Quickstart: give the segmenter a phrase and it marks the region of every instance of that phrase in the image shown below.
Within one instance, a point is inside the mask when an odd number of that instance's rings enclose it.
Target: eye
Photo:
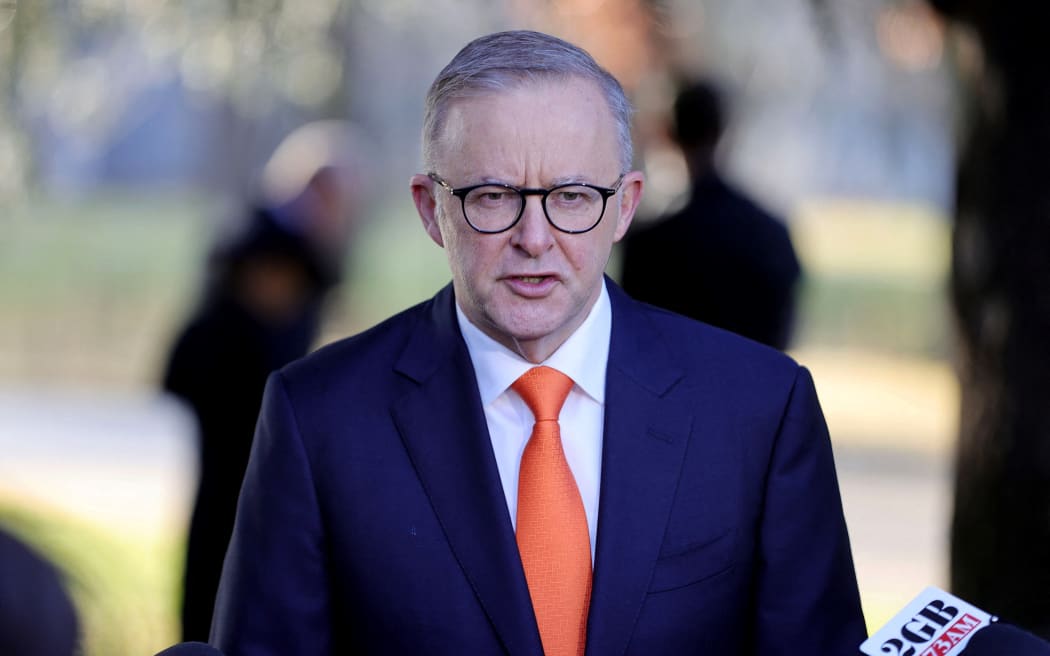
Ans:
[[[475,206],[481,208],[495,208],[518,203],[518,194],[508,189],[498,186],[486,186],[473,190],[467,195],[466,200],[469,205]]]
[[[552,204],[559,208],[570,209],[587,207],[599,201],[599,196],[594,190],[584,186],[574,185],[576,186],[567,186],[554,189],[551,194],[549,199]]]

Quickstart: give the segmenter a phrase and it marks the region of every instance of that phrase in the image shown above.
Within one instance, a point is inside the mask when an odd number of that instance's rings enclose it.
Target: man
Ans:
[[[339,121],[320,121],[300,126],[285,138],[268,161],[260,181],[260,203],[247,212],[246,220],[211,252],[203,298],[175,338],[163,376],[163,388],[186,402],[197,418],[199,443],[199,477],[187,542],[181,614],[183,640],[207,641],[224,557],[232,531],[241,481],[247,464],[266,379],[271,372],[306,354],[317,340],[325,300],[338,281],[355,206],[358,170],[355,160],[357,141],[352,127]]]
[[[630,109],[619,84],[581,49],[547,35],[516,30],[471,41],[441,72],[428,93],[423,137],[426,173],[411,177],[412,195],[426,231],[448,254],[453,282],[433,298],[363,333],[320,350],[270,378],[223,577],[211,639],[230,656],[250,654],[775,654],[855,654],[865,632],[828,437],[809,374],[781,353],[632,300],[602,274],[614,243],[625,234],[640,199],[644,176],[631,168]]]
[[[716,168],[715,153],[724,129],[722,97],[715,85],[703,80],[685,86],[674,100],[672,136],[683,154],[691,180],[690,195],[686,205],[655,223],[631,232],[624,241],[621,276],[622,287],[633,297],[728,330],[782,350],[790,345],[801,269],[786,225],[724,180]]]

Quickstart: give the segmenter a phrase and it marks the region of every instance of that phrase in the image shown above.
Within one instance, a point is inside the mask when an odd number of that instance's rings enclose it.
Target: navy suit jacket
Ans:
[[[542,654],[542,648],[468,352],[458,328],[451,286],[434,297],[357,336],[332,344],[274,374],[268,384],[218,598],[211,640],[229,656],[272,654]],[[809,373],[782,353],[675,314],[636,302],[607,279],[612,308],[596,556],[587,638],[587,654],[855,655],[866,634],[827,430]]]

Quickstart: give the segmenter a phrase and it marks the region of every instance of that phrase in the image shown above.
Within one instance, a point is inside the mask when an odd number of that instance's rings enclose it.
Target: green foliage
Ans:
[[[951,343],[948,318],[949,311],[945,289],[941,285],[844,275],[835,277],[815,277],[804,281],[800,297],[796,333],[798,343],[826,348],[855,348],[935,359],[945,359],[951,354]]]

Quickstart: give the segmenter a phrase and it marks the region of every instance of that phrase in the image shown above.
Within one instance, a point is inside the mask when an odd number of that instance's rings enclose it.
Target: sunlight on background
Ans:
[[[960,390],[949,360],[951,335],[946,295],[950,240],[948,219],[930,208],[916,204],[840,201],[811,202],[801,207],[792,224],[793,236],[809,277],[804,291],[800,331],[792,354],[813,372],[833,441],[865,613],[871,632],[884,624],[927,584],[948,588],[946,557],[949,510],[949,464],[956,431]]]
[[[448,280],[445,258],[421,230],[406,190],[407,179],[417,170],[423,93],[440,66],[472,36],[512,26],[542,29],[578,41],[621,77],[637,104],[636,149],[650,182],[644,222],[675,201],[686,180],[660,125],[677,74],[707,74],[728,82],[734,115],[723,156],[732,177],[788,219],[806,274],[793,356],[812,370],[832,434],[865,611],[874,630],[927,584],[945,585],[950,463],[958,406],[947,290],[953,146],[950,83],[940,25],[916,2],[853,3],[814,14],[823,3],[770,3],[765,0],[668,2],[654,15],[641,0],[475,1],[195,1],[176,3],[118,0],[41,3],[0,0],[0,450],[0,522],[16,530],[63,566],[84,621],[85,654],[146,656],[178,640],[177,613],[183,542],[196,472],[193,422],[184,407],[158,393],[160,370],[175,329],[197,295],[205,248],[239,207],[268,152],[291,127],[317,117],[350,116],[373,138],[371,198],[337,303],[324,327],[322,343],[355,332],[433,293]]]

